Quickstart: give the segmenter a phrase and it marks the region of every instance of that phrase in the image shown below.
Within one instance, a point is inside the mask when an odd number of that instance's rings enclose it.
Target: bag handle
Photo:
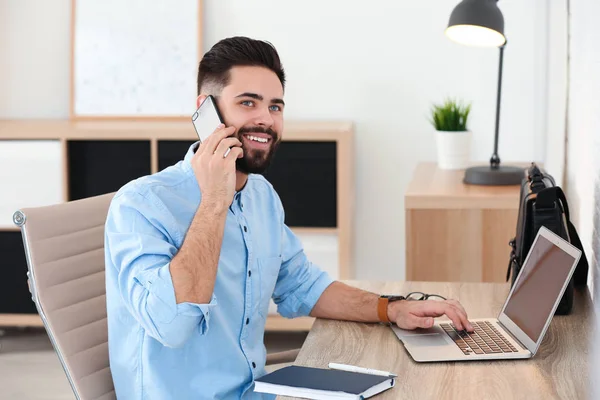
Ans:
[[[542,208],[553,208],[556,200],[560,200],[567,224],[567,228],[570,242],[582,252],[578,265],[574,274],[574,279],[577,286],[586,284],[589,269],[589,265],[582,243],[576,230],[570,219],[570,214],[566,197],[562,188],[555,186],[543,190],[537,194],[536,201],[536,206]]]
[[[569,234],[571,242],[574,246],[581,250],[582,254],[578,264],[574,273],[574,279],[575,285],[580,286],[587,284],[587,279],[589,268],[588,261],[580,239],[576,230],[574,226],[569,219],[567,221]]]
[[[558,186],[552,186],[554,187],[547,188],[539,192],[536,197],[536,207],[543,208],[553,208],[555,203],[557,199],[560,200],[565,216],[567,221],[570,221],[570,214],[566,197],[562,189]]]

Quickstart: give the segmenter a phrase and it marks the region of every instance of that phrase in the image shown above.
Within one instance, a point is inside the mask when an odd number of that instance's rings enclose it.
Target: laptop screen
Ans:
[[[575,258],[544,237],[540,235],[530,250],[530,254],[516,283],[511,296],[506,305],[504,312],[532,341],[537,342],[545,326],[563,286],[568,277]]]

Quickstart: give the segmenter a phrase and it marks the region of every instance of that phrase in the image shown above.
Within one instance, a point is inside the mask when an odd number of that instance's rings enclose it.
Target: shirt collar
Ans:
[[[197,141],[191,145],[188,149],[183,161],[183,166],[184,170],[188,173],[192,173],[193,175],[193,171],[191,165],[191,160],[194,155],[200,144],[200,141]]]

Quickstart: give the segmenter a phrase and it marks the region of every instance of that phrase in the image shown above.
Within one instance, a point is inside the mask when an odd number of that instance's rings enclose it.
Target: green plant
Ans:
[[[452,99],[446,99],[442,105],[434,104],[431,109],[431,116],[430,121],[437,131],[467,131],[467,122],[471,107],[471,104],[464,104]]]

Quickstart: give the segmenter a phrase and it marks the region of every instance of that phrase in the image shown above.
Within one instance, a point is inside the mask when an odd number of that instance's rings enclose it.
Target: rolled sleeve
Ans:
[[[113,198],[105,226],[105,254],[107,270],[106,278],[107,296],[123,305],[149,335],[167,347],[182,347],[193,334],[205,335],[209,327],[210,309],[217,304],[217,299],[213,296],[209,304],[176,303],[175,291],[170,272],[170,263],[178,250],[172,239],[174,232],[165,216],[167,210],[161,209],[156,200],[148,199],[137,193],[129,193]]]
[[[293,296],[288,299],[291,301],[284,305],[283,313],[289,317],[308,316],[324,291],[333,281],[327,273],[321,270],[320,273],[316,274],[316,277],[309,285],[301,285],[294,291]],[[314,265],[310,265],[314,268]]]
[[[210,319],[210,310],[217,305],[217,298],[213,293],[210,303],[206,304],[202,304],[187,302],[177,304],[169,264],[152,270],[145,270],[138,274],[135,278],[149,293],[147,300],[148,304],[148,310],[151,310],[153,319],[164,324],[169,324],[179,316],[182,320],[189,316],[193,323],[199,316],[200,320],[200,333],[205,334],[209,327]]]
[[[277,305],[279,314],[287,318],[293,318],[303,316],[308,316],[324,291],[333,281],[327,273],[309,261],[304,252],[300,241],[290,229],[285,225],[283,242],[284,246],[282,254],[283,259],[273,297],[274,301]]]

